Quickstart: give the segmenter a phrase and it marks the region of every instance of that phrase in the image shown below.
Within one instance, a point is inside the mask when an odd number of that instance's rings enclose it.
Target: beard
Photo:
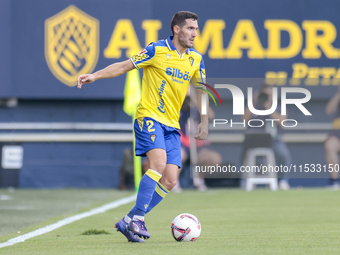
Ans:
[[[189,38],[188,40],[182,31],[179,32],[178,40],[182,47],[188,48],[192,48],[193,47],[193,43],[189,42]]]

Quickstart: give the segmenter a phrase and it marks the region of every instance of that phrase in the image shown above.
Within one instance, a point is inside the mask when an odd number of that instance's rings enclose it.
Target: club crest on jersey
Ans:
[[[194,58],[193,57],[189,57],[189,61],[191,65],[192,66],[193,66],[194,60]]]
[[[156,136],[157,135],[151,135],[150,137],[153,142],[155,142]]]
[[[49,68],[56,78],[68,86],[76,86],[79,74],[84,73],[91,73],[95,67],[97,63],[99,55],[99,21],[93,17],[80,10],[75,5],[70,5],[70,6],[45,21],[45,58]]]
[[[171,55],[170,54],[166,54],[167,59],[168,61]]]

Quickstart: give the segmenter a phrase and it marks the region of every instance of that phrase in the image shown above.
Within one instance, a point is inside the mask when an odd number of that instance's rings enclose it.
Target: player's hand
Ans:
[[[196,134],[194,138],[198,140],[202,140],[206,139],[206,138],[208,134],[208,122],[207,124],[203,123],[200,123],[197,128],[197,130]]]
[[[95,81],[93,74],[82,74],[84,75],[80,75],[77,80],[77,86],[80,90],[82,86],[84,84],[90,83]]]

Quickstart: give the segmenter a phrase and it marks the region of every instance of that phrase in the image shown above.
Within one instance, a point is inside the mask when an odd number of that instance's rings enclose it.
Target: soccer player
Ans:
[[[171,23],[171,28],[173,35],[164,40],[151,43],[138,54],[125,61],[113,64],[92,74],[83,74],[78,77],[78,88],[81,88],[83,84],[90,83],[100,79],[117,77],[135,68],[144,68],[142,83],[142,94],[137,111],[134,126],[136,145],[135,152],[137,156],[147,156],[150,167],[141,180],[135,206],[125,217],[116,223],[115,227],[131,242],[144,242],[136,236],[148,239],[150,235],[145,226],[144,215],[156,206],[169,192],[176,184],[178,170],[181,166],[181,149],[179,127],[179,114],[191,80],[195,86],[200,82],[205,82],[205,68],[202,55],[193,49],[194,40],[197,35],[198,23],[198,15],[185,11],[180,11],[173,16]],[[197,128],[195,139],[204,140],[208,134],[208,117],[201,114],[201,122]],[[197,89],[198,106],[201,110],[201,101],[203,90]],[[208,108],[208,101],[206,107]]]

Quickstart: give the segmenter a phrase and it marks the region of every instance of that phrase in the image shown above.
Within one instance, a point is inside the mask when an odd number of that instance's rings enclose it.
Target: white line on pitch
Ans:
[[[0,243],[0,248],[13,245],[20,242],[23,242],[28,239],[44,234],[76,221],[96,214],[103,213],[111,209],[113,209],[131,202],[135,200],[136,198],[136,194],[135,194],[128,197],[117,200],[103,205],[86,212],[69,217],[59,221],[58,222],[44,227],[31,232],[11,239],[6,242],[2,243]]]
[[[0,200],[12,200],[12,197],[8,195],[0,195]]]
[[[23,206],[0,206],[0,210],[30,210],[34,209],[33,207]]]

